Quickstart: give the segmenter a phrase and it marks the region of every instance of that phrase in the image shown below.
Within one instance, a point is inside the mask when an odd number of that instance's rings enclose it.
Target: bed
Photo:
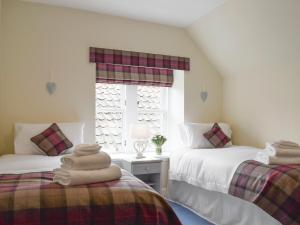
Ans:
[[[151,188],[127,172],[123,170],[121,179],[115,181],[65,187],[52,182],[53,175],[52,170],[60,165],[60,156],[51,157],[42,155],[5,155],[0,158],[0,225],[95,225],[108,225],[112,224],[121,225],[135,224],[156,225],[181,225],[174,212],[162,197]]]
[[[261,149],[243,146],[232,146],[228,147],[215,149],[200,149],[182,148],[172,154],[170,159],[169,184],[169,195],[171,199],[187,206],[208,220],[215,224],[221,225],[278,225],[283,224],[268,214],[265,210],[250,202],[229,194],[234,187],[231,182],[237,178],[236,171],[242,169],[241,165],[245,167],[252,164],[258,167],[268,168],[258,162],[252,161]],[[264,174],[255,174],[255,185],[259,184]],[[296,195],[298,202],[296,207],[299,207],[300,202],[299,181],[298,183]],[[288,222],[284,224],[299,224],[300,210],[295,222]],[[299,175],[299,165],[297,172]]]

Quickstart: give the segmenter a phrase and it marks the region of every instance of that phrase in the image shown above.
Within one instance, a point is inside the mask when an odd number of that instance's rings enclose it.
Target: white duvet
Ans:
[[[232,147],[213,149],[196,149],[184,148],[172,153],[170,160],[170,164],[169,179],[174,180],[187,182],[188,183],[205,189],[224,193],[228,193],[231,180],[238,166],[246,160],[255,159],[257,152],[261,151],[261,149],[243,146],[232,146]]]
[[[18,174],[32,172],[36,172],[51,171],[56,168],[60,167],[60,158],[63,156],[56,156],[34,155],[20,155],[10,154],[8,155],[4,155],[0,157],[0,174]]]

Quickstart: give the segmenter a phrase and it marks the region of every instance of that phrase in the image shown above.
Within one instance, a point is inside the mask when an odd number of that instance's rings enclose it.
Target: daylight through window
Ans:
[[[129,129],[130,125],[138,121],[139,122],[148,123],[152,134],[164,134],[166,126],[167,98],[167,88],[163,87],[127,85],[96,83],[96,141],[103,146],[103,150],[111,152],[118,152],[133,151],[132,147],[127,145],[129,138]]]

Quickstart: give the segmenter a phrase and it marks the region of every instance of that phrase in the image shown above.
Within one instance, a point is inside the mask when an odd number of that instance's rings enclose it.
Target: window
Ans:
[[[165,88],[149,86],[138,86],[137,89],[137,94],[138,116],[138,121],[141,122],[148,123],[152,134],[159,134],[163,133],[164,119],[165,117],[166,119],[166,111],[164,106],[165,104],[163,96],[163,92]]]
[[[123,95],[124,97],[122,86],[113,84],[98,84],[97,82],[96,87],[96,142],[102,145],[103,148],[109,151],[120,151],[122,148],[122,140],[123,120],[124,112]]]
[[[103,149],[110,152],[116,152],[133,151],[130,144],[129,129],[130,125],[138,121],[148,123],[152,134],[165,134],[166,124],[167,88],[162,87],[144,86],[109,84],[96,83],[96,141],[103,146]]]

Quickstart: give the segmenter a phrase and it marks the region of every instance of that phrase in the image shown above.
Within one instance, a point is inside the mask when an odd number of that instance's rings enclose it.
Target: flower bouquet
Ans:
[[[167,140],[164,136],[160,135],[156,135],[151,139],[152,143],[156,146],[156,153],[157,155],[161,155],[162,151],[162,146]]]

